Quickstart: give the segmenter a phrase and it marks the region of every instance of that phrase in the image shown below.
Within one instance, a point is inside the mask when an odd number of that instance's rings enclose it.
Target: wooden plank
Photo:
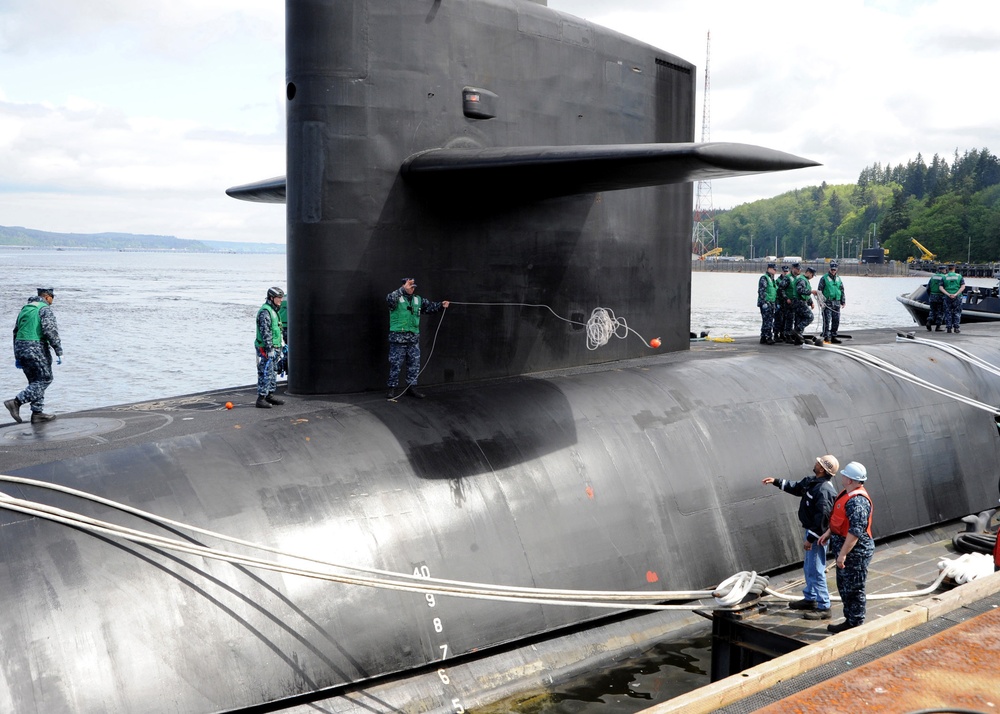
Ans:
[[[967,605],[1000,592],[1000,573],[995,573],[944,593],[931,596],[919,602],[868,622],[861,626],[827,638],[772,660],[647,709],[639,714],[708,714],[775,685],[898,634]]]

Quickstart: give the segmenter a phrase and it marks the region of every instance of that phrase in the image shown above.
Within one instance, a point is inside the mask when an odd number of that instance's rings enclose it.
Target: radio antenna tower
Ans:
[[[711,181],[706,180],[697,181],[692,243],[692,252],[697,252],[700,256],[715,246],[715,240]],[[701,135],[701,143],[710,142],[710,30],[707,34],[705,72],[703,99],[703,115]]]

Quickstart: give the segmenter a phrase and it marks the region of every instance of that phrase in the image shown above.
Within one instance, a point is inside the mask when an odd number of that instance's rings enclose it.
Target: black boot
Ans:
[[[850,625],[846,620],[842,622],[835,625],[828,625],[826,629],[830,632],[836,634],[858,626],[859,625]]]
[[[954,333],[958,334],[959,332],[960,334],[960,329],[957,325],[954,329]]]
[[[4,401],[4,405],[8,410],[15,421],[22,424],[22,419],[19,414],[19,409],[23,404],[16,396],[12,399]]]
[[[422,399],[426,397],[422,392],[418,391],[415,385],[410,385],[405,392],[406,396],[408,396],[417,399]]]
[[[56,419],[56,415],[39,412],[32,412],[30,420],[32,424],[43,423],[55,420]]]
[[[284,400],[275,397],[273,392],[265,396],[265,401],[272,405],[282,405],[285,403]]]
[[[935,328],[935,331],[942,331],[942,327],[939,323]]]
[[[831,343],[836,344],[842,344],[842,340],[841,340],[837,337],[832,337],[830,341]]]
[[[399,395],[396,387],[391,387],[388,391],[387,400],[391,401],[395,401]]]
[[[926,326],[927,331],[931,331],[932,330],[932,326],[931,323],[928,322]]]
[[[267,409],[272,408],[270,402],[269,404],[265,395],[258,395],[255,406],[258,408]]]

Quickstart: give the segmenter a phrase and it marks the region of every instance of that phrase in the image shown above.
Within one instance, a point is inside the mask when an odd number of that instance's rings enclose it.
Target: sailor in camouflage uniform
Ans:
[[[935,331],[943,331],[942,326],[944,319],[944,293],[942,289],[942,284],[946,271],[946,266],[938,265],[936,273],[932,274],[928,282],[928,290],[929,314],[926,325],[926,330],[931,331],[933,324]]]
[[[28,381],[28,386],[12,399],[6,400],[4,404],[16,422],[22,422],[19,410],[22,405],[31,403],[31,423],[41,423],[54,420],[56,415],[44,413],[44,392],[53,380],[51,351],[55,351],[57,364],[62,364],[63,352],[54,313],[50,307],[54,299],[54,288],[37,288],[37,296],[29,298],[17,317],[13,331],[13,348],[16,366],[22,369]]]
[[[437,302],[424,299],[414,294],[416,285],[414,278],[405,278],[401,286],[386,296],[386,302],[389,312],[389,354],[388,399],[393,401],[404,394],[418,399],[424,396],[416,387],[420,369],[419,323],[421,314],[437,312],[443,308],[449,308],[449,301]],[[403,390],[398,390],[399,377],[404,360],[407,362],[407,387]]]
[[[871,499],[863,485],[867,478],[866,468],[858,462],[851,462],[841,471],[843,490],[836,499],[830,518],[830,527],[818,541],[824,545],[829,540],[831,552],[836,554],[837,571],[836,576],[838,590],[842,601],[845,621],[836,625],[828,625],[828,631],[837,633],[863,624],[866,614],[866,583],[868,567],[874,552],[874,543],[871,530],[873,508]]]
[[[943,293],[944,321],[947,333],[960,333],[960,326],[962,307],[962,294],[966,288],[964,277],[955,271],[955,264],[948,264],[948,274],[943,277],[941,286]]]
[[[285,401],[274,396],[276,385],[278,365],[282,357],[282,327],[278,312],[285,295],[284,291],[279,287],[270,287],[267,292],[265,301],[256,315],[256,329],[255,348],[257,363],[257,398],[255,406],[259,408],[269,408],[273,405],[282,405]]]
[[[788,312],[785,305],[785,296],[791,280],[789,273],[789,265],[783,265],[781,269],[781,275],[776,280],[776,284],[778,293],[775,305],[774,325],[775,333],[774,337],[775,341],[784,341],[786,329],[785,325]]]
[[[757,305],[760,310],[762,320],[760,338],[760,343],[770,345],[774,344],[773,334],[774,330],[774,319],[776,306],[777,290],[775,275],[776,267],[774,263],[768,263],[765,274],[759,279],[758,288]]]
[[[841,279],[838,274],[838,266],[837,262],[830,262],[828,274],[821,277],[817,287],[817,293],[820,298],[820,303],[822,307],[823,329],[822,337],[824,342],[839,344],[843,343],[838,336],[841,308],[846,305],[846,292]]]

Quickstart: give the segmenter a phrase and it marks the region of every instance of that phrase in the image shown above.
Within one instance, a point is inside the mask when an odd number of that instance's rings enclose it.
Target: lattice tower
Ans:
[[[692,251],[702,254],[715,246],[715,240],[711,181],[707,180],[697,181],[692,242]],[[710,30],[707,34],[705,71],[703,97],[703,116],[701,134],[701,143],[710,142]]]

